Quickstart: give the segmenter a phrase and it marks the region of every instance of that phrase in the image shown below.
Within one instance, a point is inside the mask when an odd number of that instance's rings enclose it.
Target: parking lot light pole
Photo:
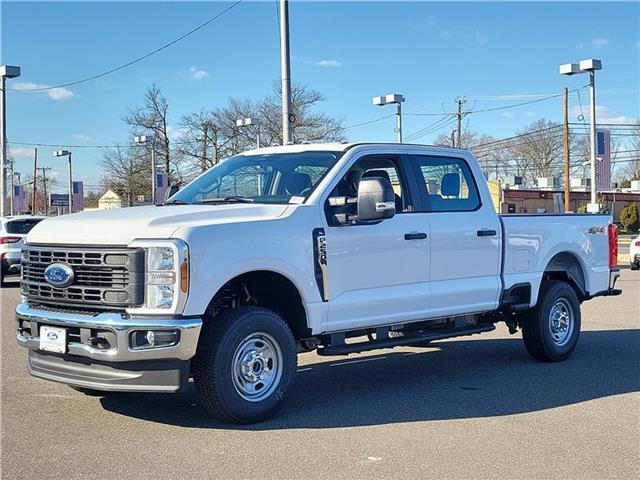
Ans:
[[[72,154],[70,150],[58,150],[53,153],[54,157],[59,157],[68,156],[68,213],[73,213],[73,192],[72,169],[72,162],[71,158]]]
[[[396,104],[396,128],[398,143],[402,143],[402,114],[401,105],[405,100],[404,96],[401,94],[392,93],[385,96],[379,96],[373,97],[372,101],[374,105],[382,106],[389,104]]]
[[[259,119],[251,117],[236,120],[236,126],[240,128],[252,126],[256,126],[256,139],[257,149],[261,148],[260,130],[261,124]]]
[[[7,158],[6,125],[6,79],[16,78],[20,76],[20,67],[3,65],[0,68],[0,130],[0,216],[5,216],[6,212],[7,188],[6,166]]]
[[[134,143],[144,145],[151,143],[151,174],[152,178],[151,189],[151,194],[152,204],[156,206],[156,195],[157,185],[156,170],[155,141],[155,136],[142,135],[134,136]]]
[[[569,76],[582,73],[589,73],[590,113],[590,163],[591,191],[590,202],[587,207],[588,213],[599,213],[599,206],[597,202],[596,167],[596,115],[595,92],[595,71],[602,69],[601,61],[596,59],[589,59],[581,60],[579,64],[564,64],[560,66],[560,74]]]

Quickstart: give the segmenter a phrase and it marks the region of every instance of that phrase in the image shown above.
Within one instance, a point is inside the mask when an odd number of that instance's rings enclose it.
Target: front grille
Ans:
[[[86,308],[97,307],[111,309],[119,309],[142,304],[144,299],[144,249],[74,248],[35,246],[28,245],[23,249],[22,260],[22,292],[31,303],[69,308]],[[59,263],[69,265],[74,270],[74,279],[70,286],[62,288],[52,286],[45,279],[44,270],[53,263]]]

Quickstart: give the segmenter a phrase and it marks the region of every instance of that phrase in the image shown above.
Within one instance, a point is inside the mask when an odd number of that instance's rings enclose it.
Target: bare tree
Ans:
[[[120,195],[124,196],[128,206],[132,206],[134,198],[139,195],[144,195],[149,193],[151,189],[151,166],[148,160],[145,149],[134,146],[117,147],[106,149],[101,160],[101,164],[105,172],[102,179],[102,183],[105,188],[111,189]]]
[[[183,133],[176,143],[177,147],[176,152],[182,161],[179,174],[187,179],[209,168],[227,157],[256,147],[257,126],[238,128],[235,123],[238,119],[250,117],[260,120],[260,137],[262,146],[280,145],[281,141],[281,117],[279,88],[275,86],[273,91],[258,102],[254,102],[248,99],[230,99],[226,106],[209,111],[203,110],[182,117],[179,126]],[[303,85],[294,85],[292,91],[293,138],[296,143],[340,141],[344,139],[344,130],[342,122],[324,113],[315,111],[316,106],[325,99],[322,94]]]
[[[624,163],[620,170],[619,178],[624,181],[628,182],[630,187],[630,180],[640,180],[640,121],[637,121],[632,134],[627,143],[628,157],[625,157]]]
[[[486,144],[494,143],[496,139],[490,135],[482,134],[471,130],[466,127],[462,129],[461,140],[461,148],[470,150],[476,156],[487,179],[493,175],[496,180],[505,174],[504,168],[503,155],[501,149],[493,149],[489,146],[485,147]],[[441,146],[452,146],[451,136],[445,134],[441,134],[434,139],[434,144]]]
[[[530,124],[523,129],[516,132],[519,137],[511,141],[507,149],[517,172],[527,181],[532,181],[540,177],[549,177],[558,176],[562,173],[563,140],[559,124],[545,119],[541,119]]]
[[[143,104],[130,110],[124,120],[130,127],[131,136],[141,134],[153,134],[155,137],[157,159],[161,159],[164,164],[164,171],[171,176],[171,166],[172,158],[170,150],[170,144],[168,126],[168,103],[166,98],[158,87],[154,84],[147,90]]]

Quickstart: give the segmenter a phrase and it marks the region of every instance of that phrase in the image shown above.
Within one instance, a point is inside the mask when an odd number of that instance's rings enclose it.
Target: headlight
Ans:
[[[129,309],[129,313],[152,314],[168,313],[173,314],[180,313],[186,302],[188,291],[189,266],[188,249],[186,243],[180,240],[136,240],[128,246],[136,248],[144,248],[146,252],[145,273],[145,301],[142,307]]]

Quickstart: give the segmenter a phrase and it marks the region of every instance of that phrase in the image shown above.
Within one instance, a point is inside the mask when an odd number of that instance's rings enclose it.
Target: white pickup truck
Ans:
[[[481,168],[470,153],[456,149],[400,144],[323,144],[265,148],[240,154],[221,162],[172,196],[165,205],[81,213],[44,220],[29,233],[22,257],[22,302],[16,309],[17,341],[29,350],[28,370],[36,377],[66,383],[78,389],[105,391],[175,392],[186,387],[191,377],[203,406],[213,415],[227,422],[248,423],[264,420],[282,407],[295,377],[298,352],[316,350],[319,355],[340,355],[492,331],[498,322],[505,322],[512,334],[521,329],[526,349],[541,361],[562,361],[576,348],[581,325],[580,303],[598,295],[617,295],[617,229],[609,215],[497,215]]]

